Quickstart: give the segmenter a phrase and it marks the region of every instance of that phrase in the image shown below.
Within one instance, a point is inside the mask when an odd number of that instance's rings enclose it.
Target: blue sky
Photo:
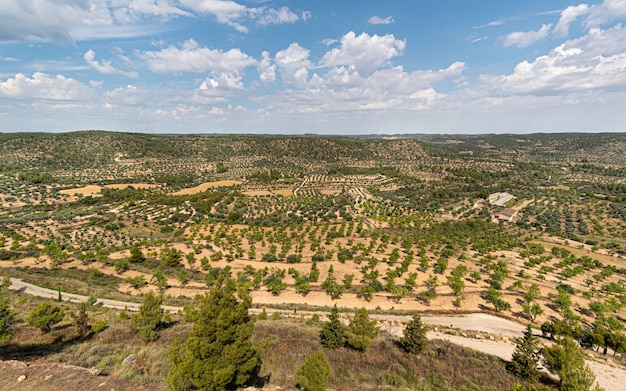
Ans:
[[[436,0],[333,0],[0,0],[0,132],[34,131],[53,132],[92,129],[161,133],[399,134],[404,133],[500,133],[625,131],[626,83],[626,0],[568,1]]]

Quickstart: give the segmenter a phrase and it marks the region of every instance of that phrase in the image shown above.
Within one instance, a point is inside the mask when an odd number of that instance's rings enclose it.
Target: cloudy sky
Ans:
[[[0,0],[0,132],[35,131],[55,132],[88,129],[166,133],[281,133],[285,134],[458,133],[497,133],[626,131],[626,0],[601,0],[585,2],[554,0],[503,1],[499,0],[135,0]]]

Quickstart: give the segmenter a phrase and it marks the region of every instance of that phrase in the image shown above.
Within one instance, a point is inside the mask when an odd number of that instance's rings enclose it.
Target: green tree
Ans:
[[[324,347],[333,349],[345,346],[347,335],[347,326],[340,320],[339,311],[336,304],[335,304],[328,317],[328,321],[325,322],[320,333],[320,341]]]
[[[150,342],[155,341],[158,337],[158,328],[161,326],[163,317],[162,300],[162,296],[154,294],[154,292],[150,291],[143,297],[142,302],[139,308],[139,312],[131,316],[131,328],[140,334],[141,338],[144,342]]]
[[[528,325],[525,331],[523,337],[516,339],[517,344],[511,362],[507,363],[506,369],[517,378],[525,380],[536,380],[539,378],[540,372],[538,368],[540,357],[540,352],[538,344],[538,338],[534,336],[531,327]]]
[[[317,282],[319,278],[320,272],[317,266],[317,262],[314,261],[311,266],[311,267],[309,275],[309,281],[312,282]]]
[[[13,336],[15,332],[13,328],[15,321],[15,313],[11,310],[8,299],[5,297],[0,297],[0,345],[3,345],[9,342]]]
[[[166,267],[177,267],[181,266],[182,256],[183,258],[182,252],[172,247],[166,247],[161,250],[160,259]]]
[[[261,365],[260,356],[257,348],[251,340],[254,327],[254,317],[249,315],[251,299],[246,290],[237,289],[236,281],[222,273],[210,291],[203,296],[197,296],[197,305],[188,317],[195,322],[185,340],[174,340],[169,353],[169,358],[172,364],[165,382],[172,390],[183,390],[196,389],[214,391],[226,389],[233,389],[246,384],[256,377]]]
[[[297,384],[301,389],[309,391],[323,391],[327,388],[332,370],[322,350],[309,355],[305,361],[297,368],[296,377]]]
[[[88,306],[86,302],[80,302],[77,312],[70,312],[70,315],[74,321],[74,326],[78,335],[82,337],[87,334],[91,330],[91,326],[89,324],[89,318],[87,312]]]
[[[62,321],[64,315],[62,309],[59,307],[46,301],[35,307],[30,313],[27,320],[29,325],[38,328],[46,333],[51,331],[52,326]]]
[[[411,321],[407,325],[403,331],[403,336],[400,340],[400,343],[407,352],[417,355],[423,350],[427,343],[427,339],[426,335],[427,331],[427,327],[422,323],[420,315],[414,315]]]
[[[376,321],[369,318],[368,311],[363,307],[357,310],[354,315],[350,320],[348,327],[347,342],[349,346],[357,350],[365,351],[370,347],[372,340],[379,334],[379,328]]]
[[[550,371],[560,376],[560,385],[559,389],[563,391],[598,391],[603,390],[597,386],[594,387],[595,375],[585,364],[583,353],[574,340],[568,337],[559,340],[559,343],[549,347],[545,347],[543,353],[546,366]]]
[[[133,263],[139,263],[144,262],[146,258],[141,250],[138,246],[132,246],[130,250],[130,254],[129,261]]]
[[[527,303],[522,304],[522,308],[524,313],[531,321],[532,322],[534,322],[537,317],[538,316],[543,314],[544,312],[541,306],[538,302],[533,302],[526,304]]]
[[[150,282],[153,284],[162,291],[163,290],[168,287],[168,281],[166,276],[162,267],[158,267],[154,272],[151,278]]]

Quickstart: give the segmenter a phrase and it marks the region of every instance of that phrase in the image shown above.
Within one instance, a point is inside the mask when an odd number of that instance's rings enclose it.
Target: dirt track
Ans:
[[[431,316],[425,315],[421,318],[426,324],[447,327],[467,331],[474,331],[510,337],[521,336],[525,327],[512,321],[487,314],[477,313],[455,316]],[[515,345],[509,340],[498,340],[480,339],[447,334],[439,332],[428,332],[428,339],[441,339],[507,360],[511,360]],[[607,391],[622,391],[626,375],[626,370],[596,361],[586,360],[587,365],[591,368],[596,375],[598,384]],[[25,293],[46,298],[57,299],[59,292],[24,282],[14,277],[11,281],[11,289]],[[95,305],[111,308],[137,311],[140,304],[99,298]],[[411,316],[393,315],[372,315],[372,318],[392,323],[405,323],[410,320]],[[87,296],[68,293],[61,293],[63,301],[78,302],[87,300]],[[402,336],[403,326],[389,326],[385,330],[396,336]],[[177,312],[182,307],[162,306],[166,311]],[[304,312],[297,312],[300,316],[313,314],[312,310]],[[268,308],[267,313],[275,312]]]

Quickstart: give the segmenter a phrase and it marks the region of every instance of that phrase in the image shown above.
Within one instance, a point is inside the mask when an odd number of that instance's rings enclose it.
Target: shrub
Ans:
[[[378,335],[379,329],[376,325],[376,320],[370,320],[368,312],[364,307],[355,311],[355,315],[351,319],[348,328],[347,342],[349,346],[357,350],[364,351],[369,348],[373,339]]]
[[[91,330],[95,333],[98,333],[104,330],[108,327],[108,325],[106,321],[101,319],[97,319],[91,326]]]
[[[302,389],[309,391],[325,391],[329,382],[329,378],[331,374],[331,367],[322,350],[309,355],[305,361],[297,369],[296,380],[298,386]]]
[[[64,315],[61,308],[48,302],[43,302],[33,309],[30,313],[27,320],[29,325],[38,328],[46,333],[51,331],[52,326],[62,321]]]

